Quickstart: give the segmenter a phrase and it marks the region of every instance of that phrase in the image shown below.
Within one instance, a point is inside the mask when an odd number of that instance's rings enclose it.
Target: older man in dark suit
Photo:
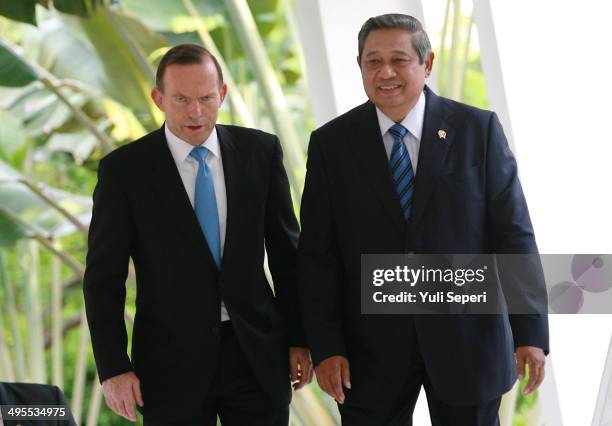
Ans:
[[[319,385],[339,402],[343,425],[409,425],[421,385],[426,391],[433,425],[496,425],[501,395],[509,389],[529,364],[528,392],[534,391],[543,379],[545,358],[548,348],[548,327],[545,313],[546,293],[540,273],[533,279],[522,271],[499,271],[503,286],[518,286],[521,303],[534,309],[531,315],[433,315],[427,316],[361,315],[360,270],[362,253],[537,253],[533,230],[517,174],[516,164],[496,114],[436,96],[424,83],[432,68],[434,56],[427,36],[419,21],[408,15],[390,14],[369,19],[360,30],[358,60],[368,101],[314,131],[309,145],[308,168],[301,210],[302,231],[299,248],[299,276],[306,332]]]

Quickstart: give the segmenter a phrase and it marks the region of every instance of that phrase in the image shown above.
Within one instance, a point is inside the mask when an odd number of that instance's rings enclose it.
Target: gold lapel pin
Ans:
[[[445,130],[438,130],[438,135],[439,139],[443,139],[445,140],[447,135]]]

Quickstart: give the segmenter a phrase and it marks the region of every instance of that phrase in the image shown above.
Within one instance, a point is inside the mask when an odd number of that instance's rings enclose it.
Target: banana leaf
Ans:
[[[77,232],[77,228],[54,208],[28,188],[21,180],[25,178],[21,174],[4,162],[0,161],[0,198],[2,202],[0,208],[0,240],[3,245],[13,242],[18,238],[26,237],[38,233],[46,238],[58,237]],[[88,224],[91,217],[92,200],[88,197],[78,196],[55,188],[47,187],[43,189],[45,195],[53,200],[84,224]]]

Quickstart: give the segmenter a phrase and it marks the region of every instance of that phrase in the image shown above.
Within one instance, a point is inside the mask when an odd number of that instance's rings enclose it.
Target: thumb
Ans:
[[[518,375],[518,379],[521,380],[524,378],[525,374],[525,359],[526,358],[521,355],[516,357],[517,363]]]
[[[143,402],[140,388],[140,384],[137,380],[132,382],[132,386],[134,398],[136,402],[140,407],[144,406],[144,402]]]
[[[348,389],[351,389],[349,364],[347,360],[343,360],[341,364],[341,375],[343,386]]]

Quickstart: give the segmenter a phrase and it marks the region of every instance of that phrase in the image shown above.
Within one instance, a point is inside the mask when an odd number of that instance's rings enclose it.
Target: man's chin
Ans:
[[[381,110],[385,110],[401,108],[405,103],[403,99],[387,98],[379,98],[374,101],[374,102]]]

